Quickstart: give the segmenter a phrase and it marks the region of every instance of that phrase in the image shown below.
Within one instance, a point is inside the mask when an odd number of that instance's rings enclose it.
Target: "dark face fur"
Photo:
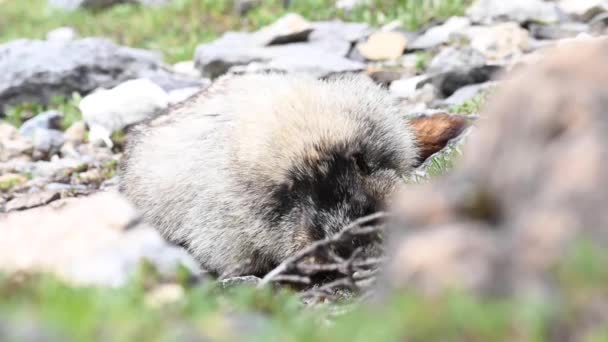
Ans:
[[[385,206],[385,199],[400,181],[394,166],[390,164],[391,158],[375,152],[371,154],[368,146],[344,144],[340,146],[333,145],[329,148],[315,146],[316,158],[307,160],[289,172],[289,181],[275,189],[273,196],[277,211],[273,215],[276,223],[282,222],[301,230],[308,237],[304,240],[312,241],[332,236],[354,220],[384,210]],[[338,253],[348,255],[355,248],[368,246],[371,241],[355,240],[344,246]]]

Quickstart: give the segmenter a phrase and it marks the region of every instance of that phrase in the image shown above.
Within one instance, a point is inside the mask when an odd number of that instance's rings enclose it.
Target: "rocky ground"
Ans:
[[[4,234],[0,242],[0,272],[10,275],[41,271],[51,273],[70,284],[124,287],[141,271],[142,259],[156,272],[158,284],[145,293],[145,304],[191,298],[184,290],[185,283],[207,283],[205,274],[185,252],[164,242],[154,230],[140,221],[135,209],[116,192],[116,172],[129,127],[154,116],[208,86],[220,75],[271,71],[309,73],[322,78],[345,73],[363,73],[389,90],[403,105],[404,118],[447,114],[465,119],[468,125],[457,138],[443,142],[445,149],[429,157],[407,182],[426,184],[403,195],[397,232],[428,227],[422,232],[394,239],[396,256],[383,280],[392,289],[416,289],[433,294],[451,286],[472,295],[531,293],[534,298],[571,299],[560,295],[547,270],[558,266],[564,243],[576,235],[595,242],[606,241],[601,205],[605,204],[604,181],[595,167],[605,159],[606,137],[593,125],[603,123],[602,112],[589,109],[602,107],[605,65],[594,51],[578,57],[572,53],[542,69],[543,54],[557,47],[568,48],[582,42],[602,42],[608,27],[608,1],[550,0],[478,1],[468,6],[463,15],[430,22],[413,31],[397,20],[378,27],[364,22],[312,21],[295,12],[286,14],[268,25],[249,32],[226,32],[214,40],[199,44],[190,60],[168,65],[157,52],[120,45],[104,38],[82,37],[74,28],[60,27],[41,40],[19,39],[0,44],[0,225]],[[528,326],[520,332],[510,320],[475,330],[474,336],[529,339],[562,336],[567,340],[580,340],[604,332],[598,322],[606,322],[605,290],[594,288],[571,310],[588,315],[575,322],[584,328],[574,329],[559,316],[557,325]],[[420,312],[420,320],[408,320],[428,333],[434,326],[423,320],[444,315],[439,308],[437,313]],[[68,10],[95,5],[95,1],[49,1],[51,5]],[[481,108],[507,82],[515,82],[492,108],[481,113]],[[248,318],[225,318],[227,326],[239,326],[260,319],[262,324],[272,324],[258,314]],[[18,326],[4,329],[0,318],[0,336],[19,336],[29,329]],[[372,6],[363,1],[339,1],[340,11],[355,11],[358,6]],[[11,282],[0,286],[1,294],[21,285],[29,294],[38,290]],[[234,6],[240,13],[259,5],[255,1],[243,1]],[[473,321],[485,311],[468,301]],[[393,310],[421,310],[410,301]],[[580,253],[601,253],[605,245],[599,244]],[[567,136],[564,141],[541,140],[554,134]],[[597,278],[601,284],[605,274],[586,264]],[[464,152],[463,167],[449,173]],[[189,326],[180,331],[187,336],[198,334]],[[508,280],[503,279],[497,270],[509,269]],[[446,330],[437,336],[449,336],[459,328]],[[228,284],[258,280],[240,279],[224,282]],[[154,1],[139,1],[144,5],[163,5]],[[579,187],[581,178],[586,179],[586,191]],[[563,76],[551,79],[551,70]],[[579,310],[593,303],[593,310]],[[448,172],[447,179],[434,180]]]

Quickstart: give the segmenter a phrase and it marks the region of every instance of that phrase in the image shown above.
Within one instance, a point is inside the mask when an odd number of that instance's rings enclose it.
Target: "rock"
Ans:
[[[261,46],[276,45],[306,41],[309,35],[313,31],[313,26],[299,14],[292,13],[288,13],[274,23],[268,26],[262,28],[253,34],[252,37],[256,45]]]
[[[221,280],[220,283],[221,287],[226,288],[237,286],[256,286],[261,282],[261,278],[254,276],[241,276],[239,277],[234,277]]]
[[[418,89],[422,87],[424,83],[430,80],[430,75],[421,75],[417,76],[393,81],[389,87],[389,91],[395,96],[399,98],[409,99],[415,96]]]
[[[556,4],[539,0],[516,0],[506,1],[484,0],[477,0],[466,12],[469,18],[476,23],[490,24],[497,21],[515,21],[520,23],[533,22],[552,23],[559,22],[562,16]]]
[[[477,50],[470,47],[456,48],[458,47],[447,47],[434,57],[429,64],[426,72],[433,73],[438,73],[457,70],[468,70],[472,68],[484,66],[486,62],[485,56]]]
[[[168,97],[169,95],[169,103],[171,104],[175,104],[183,101],[196,94],[201,91],[201,88],[182,88],[184,89],[180,89],[169,92]]]
[[[483,83],[494,80],[496,75],[503,69],[499,66],[493,65],[483,65],[485,66],[471,68],[467,70],[454,70],[447,72],[438,74],[433,76],[430,81],[436,86],[441,96],[445,98],[451,96],[458,90],[463,87],[470,85]]]
[[[7,212],[24,210],[42,206],[57,200],[60,199],[60,192],[47,191],[45,192],[38,192],[20,196],[15,198],[10,201],[5,205],[5,209]]]
[[[593,244],[601,251],[608,249],[608,216],[603,214],[608,202],[608,181],[603,170],[608,160],[608,119],[604,104],[608,91],[604,85],[608,75],[608,42],[580,43],[558,48],[540,64],[524,68],[514,74],[488,103],[478,130],[469,139],[460,162],[447,176],[432,183],[406,189],[395,200],[397,218],[393,235],[389,240],[394,242],[394,255],[398,255],[389,268],[394,285],[408,290],[455,286],[466,291],[504,296],[529,297],[559,302],[557,289],[562,288],[553,271],[581,241]],[[425,255],[424,246],[432,246],[433,253]]]
[[[590,30],[590,26],[586,24],[580,23],[565,23],[561,24],[548,25],[538,24],[529,24],[529,32],[532,37],[538,39],[556,40],[559,39],[572,38],[576,36],[581,33],[587,32]]]
[[[246,67],[242,68],[233,68],[232,72],[255,72],[276,71],[294,73],[306,73],[318,77],[324,77],[337,74],[362,71],[366,66],[362,63],[352,61],[342,57],[331,54],[307,45],[307,44],[296,43],[287,45],[267,48],[265,54],[274,56],[269,61],[265,62],[252,63]]]
[[[585,21],[589,20],[599,13],[608,11],[608,0],[561,0],[557,2],[559,6],[564,12],[573,15]]]
[[[226,32],[218,39],[212,42],[199,45],[196,50],[195,55],[195,65],[201,72],[204,77],[208,77],[214,79],[226,73],[231,67],[245,65],[255,62],[261,62],[270,60],[271,56],[268,51],[257,46],[253,40],[250,33],[240,32]]]
[[[409,47],[411,49],[431,49],[446,43],[450,40],[453,35],[458,33],[469,27],[472,24],[468,18],[460,17],[452,17],[443,24],[441,25],[432,27],[425,32],[415,40],[412,43]]]
[[[55,29],[48,32],[45,38],[50,41],[54,41],[67,42],[75,40],[78,38],[78,33],[74,28],[70,27],[60,27]]]
[[[36,128],[32,136],[32,142],[34,149],[34,158],[39,159],[52,155],[59,151],[59,150],[65,141],[65,139],[62,131],[52,129]]]
[[[352,43],[365,38],[371,33],[371,29],[369,25],[364,23],[346,22],[339,20],[334,20],[330,21],[321,21],[312,23],[313,31],[309,37],[309,41],[312,42],[319,40],[330,39],[338,39]]]
[[[32,137],[36,129],[56,129],[59,127],[60,121],[63,117],[63,114],[54,110],[41,113],[26,121],[20,126],[19,132],[22,136],[27,137]]]
[[[158,54],[147,51],[118,46],[108,40],[97,38],[87,38],[69,42],[25,40],[18,40],[0,45],[0,113],[6,106],[26,102],[47,104],[53,96],[69,97],[75,92],[85,95],[98,88],[110,88],[131,79],[147,78],[167,90],[199,85],[201,81],[174,74],[163,64]]]
[[[501,61],[507,58],[520,55],[529,50],[529,34],[527,30],[523,29],[516,23],[504,23],[486,27],[472,27],[465,32],[470,41],[470,46],[479,51],[488,59],[494,61]]]
[[[476,84],[465,86],[459,89],[455,92],[449,97],[442,102],[443,105],[452,107],[453,106],[457,106],[462,104],[473,99],[484,91],[488,89],[496,86],[496,82],[485,82],[487,83]]]
[[[76,145],[83,143],[86,139],[87,131],[86,123],[83,121],[77,121],[72,124],[64,133],[64,137],[66,142]]]
[[[201,78],[202,76],[200,72],[196,67],[194,61],[182,61],[184,62],[180,62],[173,65],[173,71],[179,74],[192,77],[195,78]]]
[[[396,59],[403,54],[407,45],[407,40],[405,36],[398,32],[382,32],[381,31],[370,35],[367,41],[358,45],[357,47],[362,56],[369,60],[377,60]]]
[[[121,196],[113,192],[106,192],[83,198],[61,200],[58,204],[16,213],[10,213],[1,218],[3,230],[3,237],[0,241],[0,271],[5,272],[51,272],[76,285],[123,286],[134,276],[141,261],[146,260],[154,266],[162,277],[175,278],[179,265],[184,266],[194,274],[199,274],[198,265],[181,249],[167,244],[155,230],[138,223],[138,216],[134,207]]]
[[[388,87],[393,82],[402,78],[402,73],[398,71],[386,70],[374,70],[376,71],[369,72],[369,76],[377,83],[383,85],[381,86]]]
[[[163,89],[147,79],[136,79],[121,84],[109,90],[101,89],[83,98],[79,105],[84,120],[90,128],[90,134],[89,138],[91,142],[104,141],[110,148],[113,144],[110,139],[111,133],[155,116],[169,105],[169,96]]]
[[[32,155],[33,147],[30,141],[20,135],[18,130],[13,126],[7,123],[0,121],[0,162],[5,162],[16,157],[23,155]]]

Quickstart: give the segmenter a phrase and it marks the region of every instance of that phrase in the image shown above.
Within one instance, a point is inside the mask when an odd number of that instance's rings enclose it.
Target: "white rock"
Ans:
[[[154,116],[169,105],[169,96],[164,90],[154,83],[146,79],[138,79],[125,82],[109,90],[101,89],[87,96],[81,100],[79,107],[83,115],[83,118],[90,128],[90,142],[104,141],[107,146],[113,146],[109,138],[112,132],[117,131],[129,125],[137,123]]]
[[[558,22],[560,19],[560,13],[556,4],[539,0],[477,0],[466,12],[473,22],[488,24],[497,21],[516,21],[520,23],[531,21],[536,21],[548,23]]]
[[[62,42],[72,41],[78,38],[78,34],[76,30],[74,28],[70,27],[59,27],[59,28],[49,31],[46,36],[46,39],[50,41],[64,41]]]
[[[201,88],[193,87],[191,88],[185,88],[174,90],[170,92],[169,93],[169,100],[170,104],[175,104],[183,101],[195,94],[201,90]]]
[[[390,92],[397,97],[407,99],[413,98],[417,93],[420,87],[419,86],[422,82],[427,81],[430,77],[427,75],[422,75],[409,78],[393,81],[389,87]]]
[[[184,75],[198,78],[202,77],[202,75],[200,71],[195,67],[195,65],[194,61],[182,61],[184,62],[179,62],[173,65],[173,69],[176,73]]]

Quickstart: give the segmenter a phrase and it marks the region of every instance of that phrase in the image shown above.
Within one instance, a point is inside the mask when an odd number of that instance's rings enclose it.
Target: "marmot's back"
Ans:
[[[264,273],[283,259],[314,240],[334,233],[351,220],[380,209],[384,199],[416,160],[416,149],[412,135],[396,105],[387,93],[363,77],[349,77],[323,81],[303,76],[267,75],[251,75],[219,79],[211,88],[170,111],[167,115],[137,128],[130,139],[122,166],[121,189],[143,212],[145,219],[158,228],[167,239],[185,246],[207,269],[221,273]]]

